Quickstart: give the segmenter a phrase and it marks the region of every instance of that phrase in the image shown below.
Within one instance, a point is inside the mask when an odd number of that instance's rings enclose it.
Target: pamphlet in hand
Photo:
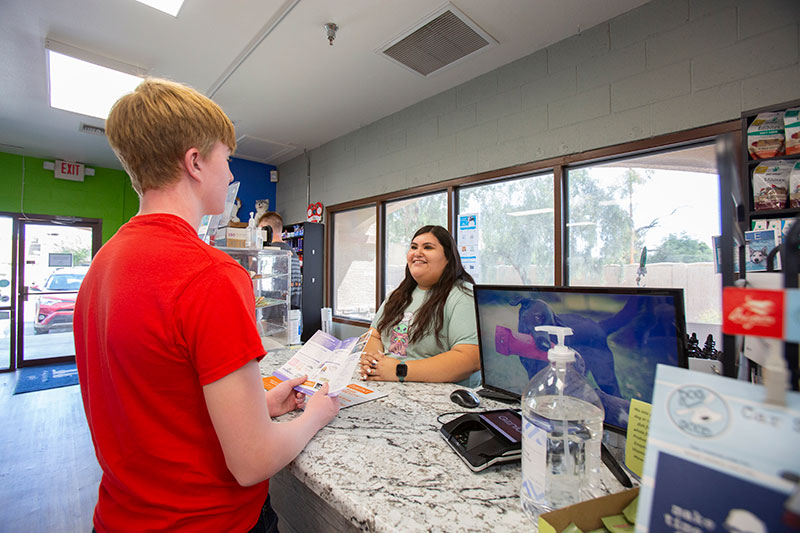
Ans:
[[[351,383],[338,393],[339,404],[340,408],[344,408],[377,399],[387,396],[387,393],[378,391],[365,385]],[[274,375],[262,378],[263,383],[266,390],[271,390],[283,381]]]
[[[308,374],[308,380],[294,389],[311,396],[327,382],[329,385],[329,395],[337,395],[350,384],[354,372],[359,362],[361,354],[369,338],[369,331],[358,337],[354,337],[342,340],[320,330],[315,333],[297,352],[294,356],[273,374],[280,380],[286,380]]]

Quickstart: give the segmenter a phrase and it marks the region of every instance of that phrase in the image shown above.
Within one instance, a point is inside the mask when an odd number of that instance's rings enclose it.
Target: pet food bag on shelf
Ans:
[[[784,115],[785,145],[785,152],[787,155],[791,155],[800,153],[800,108],[793,108],[787,110]]]
[[[784,142],[784,132],[783,113],[779,112],[775,113],[760,113],[748,128],[747,133],[748,150],[751,156],[755,159],[771,158],[783,154]]]
[[[788,208],[800,208],[800,161],[794,163],[789,176],[789,185]]]
[[[792,161],[779,161],[759,164],[753,171],[752,180],[752,187],[754,199],[754,210],[782,209],[786,206],[789,183],[789,179],[793,166]]]

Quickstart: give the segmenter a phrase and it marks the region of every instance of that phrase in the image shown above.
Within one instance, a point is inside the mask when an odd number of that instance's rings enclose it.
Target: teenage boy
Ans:
[[[105,244],[95,257],[78,294],[74,316],[76,356],[84,407],[102,474],[93,526],[98,531],[269,531],[278,522],[268,501],[268,479],[295,458],[316,432],[338,414],[338,400],[327,396],[327,386],[308,399],[303,415],[282,424],[270,419],[302,406],[306,399],[292,390],[303,378],[285,382],[265,394],[257,361],[265,354],[256,327],[252,284],[248,272],[226,254],[205,244],[196,235],[202,215],[222,212],[231,175],[227,162],[236,145],[233,124],[215,103],[187,86],[150,78],[115,104],[105,125],[109,141],[140,197],[140,211]]]

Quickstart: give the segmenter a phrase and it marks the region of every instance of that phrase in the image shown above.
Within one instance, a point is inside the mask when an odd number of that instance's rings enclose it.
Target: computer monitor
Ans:
[[[484,389],[518,399],[523,394],[531,378],[548,364],[547,351],[555,342],[555,337],[534,330],[537,325],[556,325],[569,327],[575,332],[564,341],[582,356],[575,364],[598,393],[605,408],[605,427],[620,432],[626,432],[630,402],[632,398],[651,403],[657,363],[687,368],[685,348],[685,320],[682,289],[476,285],[474,292],[479,337],[481,368]]]

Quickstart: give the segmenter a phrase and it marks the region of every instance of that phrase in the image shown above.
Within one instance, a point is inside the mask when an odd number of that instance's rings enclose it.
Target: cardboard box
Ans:
[[[609,516],[621,514],[623,509],[639,494],[639,487],[597,498],[543,514],[539,517],[538,528],[539,533],[559,533],[571,523],[575,523],[584,533],[604,527],[601,518]]]
[[[247,228],[240,228],[227,226],[218,229],[214,240],[215,246],[238,248],[246,248],[247,232]]]

